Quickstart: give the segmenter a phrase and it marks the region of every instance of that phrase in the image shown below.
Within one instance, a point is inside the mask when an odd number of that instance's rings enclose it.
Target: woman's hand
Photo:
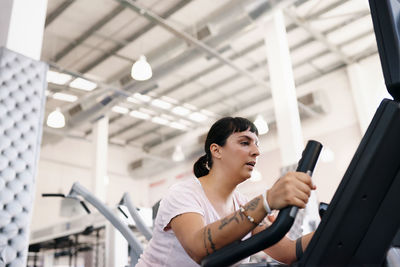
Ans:
[[[312,190],[316,189],[315,185],[312,182],[310,176],[302,172],[288,172],[287,174],[276,181],[272,188],[268,190],[267,200],[271,209],[281,209],[287,206],[296,206],[300,208],[305,208]]]

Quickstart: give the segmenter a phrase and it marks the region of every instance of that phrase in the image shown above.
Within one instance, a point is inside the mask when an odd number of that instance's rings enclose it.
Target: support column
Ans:
[[[264,25],[265,41],[270,78],[272,96],[273,100],[278,133],[278,138],[281,152],[282,166],[288,166],[296,163],[301,155],[304,146],[299,113],[297,103],[297,99],[288,43],[287,44],[286,30],[283,15],[281,10],[276,10],[273,15],[271,20],[267,21]]]
[[[47,6],[47,0],[37,0],[33,1],[25,0],[0,0],[0,47],[4,47],[33,59],[38,60],[40,59]]]
[[[269,71],[272,95],[274,106],[282,164],[284,170],[288,171],[293,170],[301,156],[304,146],[296,94],[294,78],[287,39],[286,29],[282,10],[277,9],[270,20],[264,22],[265,42]],[[319,222],[318,210],[316,208],[316,202],[315,193],[313,193],[305,212],[300,211],[298,215],[294,226],[291,231],[291,237],[296,238],[302,233],[310,232],[310,220]],[[303,222],[303,216],[307,217]]]
[[[128,243],[119,231],[109,222],[107,222],[106,227],[106,266],[113,267],[128,266]]]
[[[30,1],[26,0],[0,0],[0,111],[0,139],[2,144],[0,148],[1,159],[0,174],[0,203],[2,208],[0,212],[0,266],[26,266],[28,253],[30,225],[34,196],[40,146],[42,135],[43,121],[45,101],[46,75],[48,67],[45,63],[37,61],[40,57],[47,4],[47,0]]]
[[[96,122],[93,127],[93,160],[94,158],[93,167],[93,188],[95,196],[105,203],[106,200],[106,188],[108,181],[107,171],[108,161],[108,130],[109,120],[107,115]]]
[[[386,87],[384,83],[383,75],[377,75],[371,78],[363,69],[358,63],[354,63],[347,66],[346,69],[350,84],[351,89],[361,132],[362,136],[365,133],[379,104],[384,97],[393,99],[387,92]],[[374,80],[379,80],[380,77],[382,84],[377,84]]]

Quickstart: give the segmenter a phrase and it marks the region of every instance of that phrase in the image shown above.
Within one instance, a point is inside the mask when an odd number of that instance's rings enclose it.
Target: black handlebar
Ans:
[[[201,266],[208,267],[214,267],[227,266],[235,263],[255,253],[271,246],[281,240],[290,229],[294,222],[295,216],[297,215],[298,207],[289,206],[281,210],[280,211],[278,216],[272,225],[263,231],[243,241],[237,241],[222,248],[203,259]],[[308,173],[311,176],[319,156],[322,146],[318,141],[310,140],[307,145],[302,154],[302,156],[295,171]]]

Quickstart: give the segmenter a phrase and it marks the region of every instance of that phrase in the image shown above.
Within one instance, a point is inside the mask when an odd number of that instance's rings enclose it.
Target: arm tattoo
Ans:
[[[206,235],[206,231],[207,227],[205,227],[203,233],[203,237],[204,245],[206,252],[207,257],[209,254],[210,256],[210,254],[207,247],[206,240],[207,239]]]
[[[212,240],[211,231],[210,227],[209,229],[208,227],[208,240],[209,240],[212,251],[213,252],[217,251],[216,250],[215,245]]]
[[[221,220],[221,225],[219,227],[220,230],[230,223],[230,222],[235,221],[239,224],[239,219],[237,217],[237,212],[235,212],[233,216],[229,218],[226,218],[226,217]]]
[[[252,211],[256,209],[260,200],[260,197],[256,197],[258,198],[255,198],[248,203],[245,207],[246,212],[247,211],[250,210]]]

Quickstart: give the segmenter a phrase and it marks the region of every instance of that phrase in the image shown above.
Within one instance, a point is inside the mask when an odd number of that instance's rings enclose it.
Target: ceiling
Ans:
[[[376,53],[377,49],[367,0],[282,0],[170,0],[166,1],[152,0],[49,0],[45,27],[42,60],[49,63],[51,71],[66,74],[64,82],[49,81],[47,94],[46,115],[59,107],[67,118],[67,127],[57,130],[45,126],[44,143],[57,141],[65,136],[90,139],[94,122],[106,113],[109,118],[109,142],[114,145],[134,147],[143,152],[142,157],[168,162],[176,143],[185,143],[184,151],[187,156],[197,156],[201,147],[199,140],[211,123],[221,116],[240,114],[252,119],[258,114],[262,114],[273,128],[274,122],[273,106],[265,104],[271,98],[263,31],[260,21],[268,17],[275,6],[283,7],[295,81],[297,86]],[[130,75],[132,65],[141,55],[145,55],[153,70],[153,78],[144,82],[134,81]],[[301,117],[307,118],[323,111],[323,107],[317,107],[310,96],[304,96],[299,102]],[[73,82],[78,77],[95,83],[93,91],[87,91],[75,88]],[[71,101],[60,100],[60,93],[72,95]],[[146,119],[138,118],[146,114]],[[144,166],[142,162],[136,166]]]

